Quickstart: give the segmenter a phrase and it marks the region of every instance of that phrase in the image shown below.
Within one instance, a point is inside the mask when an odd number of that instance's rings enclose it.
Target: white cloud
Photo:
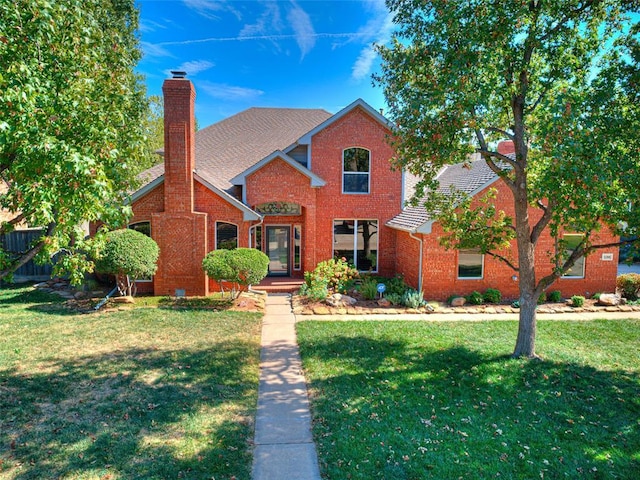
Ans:
[[[316,40],[315,31],[309,16],[297,3],[293,2],[292,7],[287,16],[287,18],[293,29],[296,36],[296,41],[300,49],[302,59],[315,46]]]
[[[175,70],[185,71],[189,76],[195,76],[200,72],[205,71],[215,66],[215,64],[207,60],[196,60],[194,61],[190,61],[184,62],[179,66]],[[168,70],[164,73],[170,74],[170,70]]]
[[[238,19],[242,18],[240,12],[235,8],[231,2],[224,0],[183,0],[185,6],[193,10],[200,15],[206,18],[214,20],[218,20],[221,18],[218,13],[229,12],[235,15]]]
[[[141,18],[139,24],[139,28],[140,32],[147,33],[165,29],[167,28],[167,26],[155,21],[147,19]]]
[[[281,32],[282,28],[282,23],[279,6],[277,2],[267,2],[265,5],[265,9],[254,24],[246,24],[241,30],[239,34],[239,38],[261,36],[267,33]]]
[[[261,90],[223,84],[208,82],[198,82],[198,88],[210,96],[218,99],[227,100],[239,100],[252,101],[265,93],[265,92]]]
[[[141,41],[140,44],[142,50],[145,57],[162,57],[173,58],[173,55],[159,44],[155,44],[147,42]]]
[[[378,57],[373,44],[385,44],[390,40],[394,27],[392,13],[387,10],[385,3],[381,0],[371,0],[365,3],[365,4],[372,13],[372,17],[367,22],[364,26],[359,29],[358,33],[363,41],[368,44],[361,51],[352,68],[352,78],[359,81],[366,77],[371,73],[374,61]]]

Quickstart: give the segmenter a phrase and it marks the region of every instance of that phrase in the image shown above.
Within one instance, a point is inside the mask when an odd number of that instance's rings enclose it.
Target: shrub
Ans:
[[[329,295],[328,286],[328,282],[324,279],[316,279],[308,283],[306,282],[302,284],[298,294],[305,296],[312,300],[317,301],[321,301],[326,299]]]
[[[629,273],[618,276],[616,280],[616,285],[617,289],[621,295],[625,298],[629,300],[637,300],[640,295],[640,274],[634,273]]]
[[[477,291],[472,292],[472,293],[465,297],[467,301],[468,302],[473,305],[481,305],[485,302],[484,301],[483,295],[479,292]]]
[[[402,275],[397,275],[392,278],[388,279],[384,279],[380,280],[386,285],[385,297],[387,297],[391,294],[397,294],[402,296],[409,287],[405,282]]]
[[[232,283],[232,296],[236,297],[241,291],[246,289],[250,285],[258,283],[267,275],[269,262],[268,257],[262,252],[256,249],[250,248],[237,248],[232,250],[222,249],[212,251],[207,254],[203,260],[202,265],[204,270],[209,277],[219,282],[222,291],[222,282],[227,281]]]
[[[95,262],[96,272],[115,275],[119,292],[123,295],[135,295],[135,280],[150,277],[156,273],[159,250],[157,243],[150,237],[132,229],[121,229],[106,233],[104,247],[98,252]]]
[[[326,280],[328,289],[335,292],[344,293],[353,285],[354,279],[358,277],[358,271],[352,266],[348,264],[344,258],[340,259],[332,259],[321,262],[317,265],[313,272],[305,272],[305,280],[310,288],[316,280]]]
[[[572,305],[575,307],[581,307],[583,306],[585,301],[585,297],[583,296],[575,295],[571,297],[571,299]]]
[[[484,302],[494,304],[498,304],[500,303],[502,298],[501,293],[498,289],[488,288],[483,295],[483,298]]]
[[[402,305],[403,303],[403,296],[404,295],[393,292],[388,294],[385,293],[385,298],[393,305]]]
[[[413,289],[407,289],[403,295],[402,300],[403,305],[407,307],[416,309],[422,307],[427,303],[424,300],[422,291],[419,292]]]
[[[558,290],[553,290],[555,291],[550,292],[548,296],[548,300],[551,302],[556,303],[560,302],[562,297],[561,294],[562,293]]]
[[[547,301],[547,296],[546,292],[543,291],[538,298],[537,303],[538,305],[543,304]]]
[[[377,285],[378,283],[375,278],[370,276],[365,276],[361,284],[358,289],[364,298],[368,300],[372,300],[375,299],[378,293],[377,290]]]

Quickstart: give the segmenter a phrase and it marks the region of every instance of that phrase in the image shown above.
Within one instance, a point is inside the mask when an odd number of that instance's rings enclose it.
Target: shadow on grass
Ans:
[[[13,479],[72,478],[81,475],[94,478],[228,478],[249,479],[251,460],[250,442],[253,434],[253,420],[257,396],[257,374],[242,374],[252,368],[243,368],[255,355],[255,344],[231,341],[218,343],[201,350],[125,350],[102,355],[90,355],[71,362],[52,361],[41,366],[41,372],[25,374],[18,370],[0,371],[0,474],[8,472]]]
[[[310,387],[314,417],[314,435],[318,443],[323,473],[329,479],[354,478],[416,479],[429,478],[571,478],[636,478],[640,468],[640,378],[637,372],[600,370],[581,364],[516,360],[455,345],[437,348],[363,336],[314,339],[306,343],[303,334],[300,348]]]

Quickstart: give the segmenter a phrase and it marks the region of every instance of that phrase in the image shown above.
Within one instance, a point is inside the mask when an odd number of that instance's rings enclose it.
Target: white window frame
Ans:
[[[582,271],[580,275],[571,275],[566,272],[562,275],[561,279],[584,279],[586,272],[586,259],[583,255],[582,257],[576,261],[577,262],[573,265],[572,269],[576,268],[578,262],[582,261]],[[581,241],[585,236],[581,234],[563,234],[562,238],[564,241],[568,237],[578,237]]]
[[[357,263],[358,241],[358,223],[362,221],[375,221],[377,230],[375,235],[376,239],[375,247],[376,255],[376,268],[370,272],[373,273],[378,273],[379,257],[379,229],[380,223],[379,219],[373,218],[362,218],[358,219],[348,218],[335,218],[332,223],[332,244],[336,245],[335,232],[335,222],[354,221],[353,246],[352,244],[354,262],[353,262],[357,270],[361,272],[367,272],[370,270],[361,270]]]
[[[457,272],[456,272],[458,280],[480,280],[484,279],[485,255],[476,249],[462,249],[458,251],[456,267]],[[472,254],[476,255],[480,255],[480,260],[481,272],[480,276],[468,277],[464,276],[460,276],[460,256],[463,254],[468,255]]]
[[[370,194],[371,190],[371,151],[366,148],[354,146],[343,149],[341,162],[342,174],[341,180],[342,182],[342,193],[352,195],[366,195]],[[368,153],[368,172],[357,172],[345,171],[344,166],[344,158],[345,152],[353,149],[357,149],[365,151]],[[345,175],[364,175],[367,174],[367,192],[345,191]]]

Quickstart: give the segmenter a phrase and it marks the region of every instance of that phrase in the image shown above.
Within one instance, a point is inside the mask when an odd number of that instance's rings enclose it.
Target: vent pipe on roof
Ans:
[[[186,71],[172,70],[171,69],[172,78],[177,79],[181,79],[185,78],[187,74]]]

